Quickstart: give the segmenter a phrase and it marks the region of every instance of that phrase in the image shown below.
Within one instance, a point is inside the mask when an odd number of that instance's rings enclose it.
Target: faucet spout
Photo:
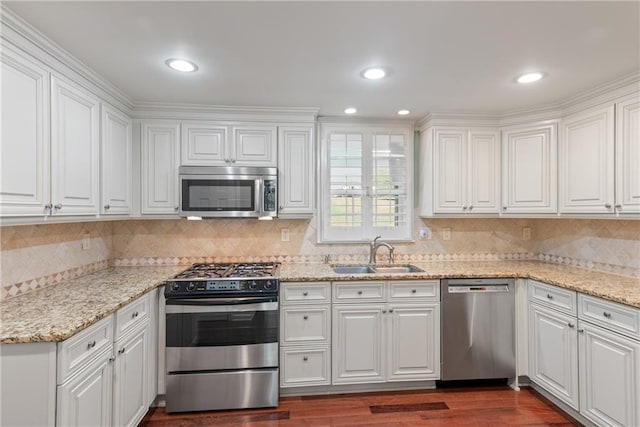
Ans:
[[[380,236],[375,237],[370,243],[370,251],[369,264],[376,264],[376,258],[377,250],[382,246],[386,247],[389,251],[389,263],[394,264],[394,247],[390,243],[383,241],[377,241],[382,237]]]

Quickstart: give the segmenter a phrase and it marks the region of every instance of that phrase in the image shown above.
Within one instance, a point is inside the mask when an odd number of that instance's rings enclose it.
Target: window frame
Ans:
[[[319,168],[318,175],[319,184],[317,226],[317,243],[359,243],[368,242],[376,236],[381,234],[383,239],[390,241],[405,242],[413,241],[414,201],[414,190],[413,186],[414,176],[414,130],[412,124],[402,123],[356,123],[332,122],[321,122],[318,131]],[[360,227],[331,227],[329,218],[331,201],[330,174],[330,136],[337,133],[354,134],[362,134],[362,174],[363,196],[361,204],[362,208],[362,221]],[[403,195],[406,200],[405,224],[399,227],[373,227],[374,210],[373,197],[375,193],[372,189],[375,178],[373,174],[374,162],[373,150],[374,146],[374,139],[375,135],[402,135],[405,141],[404,150],[405,189]]]

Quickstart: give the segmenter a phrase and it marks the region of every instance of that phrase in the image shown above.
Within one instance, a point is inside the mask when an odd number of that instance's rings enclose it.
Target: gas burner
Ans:
[[[173,280],[201,280],[221,278],[262,278],[277,277],[280,265],[279,263],[223,263],[221,264],[194,264],[188,269],[175,276]]]

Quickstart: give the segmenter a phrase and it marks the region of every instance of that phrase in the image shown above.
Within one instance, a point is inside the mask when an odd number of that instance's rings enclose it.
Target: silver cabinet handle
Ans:
[[[553,296],[551,294],[547,294],[547,298],[550,300],[553,300]]]
[[[308,315],[304,315],[303,318],[303,320],[308,320]]]
[[[575,326],[576,325],[570,322],[568,324],[569,329],[570,328],[574,328]]]
[[[303,356],[303,361],[306,362],[308,361],[308,357],[307,356]]]
[[[611,209],[612,205],[608,203],[604,205],[606,209]]]
[[[87,349],[91,349],[95,347],[96,343],[95,339],[94,341],[88,343],[87,345]]]
[[[362,290],[358,290],[357,293],[358,295],[362,295],[363,293],[363,291]]]
[[[303,291],[303,296],[306,296],[304,297],[308,296],[308,292],[306,290],[304,293]]]
[[[109,210],[110,209],[110,205],[108,204],[104,206],[105,211],[106,210]]]
[[[62,209],[62,204],[58,203],[59,204],[54,205],[54,209],[58,210]]]
[[[125,350],[125,347],[122,348],[122,349],[118,351],[118,354],[124,354]]]
[[[603,312],[603,316],[608,319],[610,319],[612,315],[611,313],[607,312]]]

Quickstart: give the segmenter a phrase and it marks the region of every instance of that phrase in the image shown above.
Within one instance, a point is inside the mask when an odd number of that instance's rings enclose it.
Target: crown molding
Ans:
[[[133,106],[133,102],[131,98],[101,75],[76,58],[60,45],[56,43],[4,5],[0,3],[0,22],[1,26],[0,33],[3,45],[7,41],[44,63],[56,72],[74,80],[90,91],[117,107],[129,113]]]
[[[394,126],[405,127],[409,126],[415,129],[415,120],[411,119],[392,118],[392,119],[386,118],[343,116],[319,116],[317,120],[319,124],[333,124],[356,125],[360,125],[364,124],[386,126]]]
[[[263,122],[271,122],[275,121],[297,123],[303,122],[307,123],[315,121],[320,109],[313,107],[272,107],[250,106],[230,106],[175,103],[141,102],[135,104],[132,113],[134,119],[178,119],[187,120],[191,119],[202,120],[237,121],[237,120]]]

